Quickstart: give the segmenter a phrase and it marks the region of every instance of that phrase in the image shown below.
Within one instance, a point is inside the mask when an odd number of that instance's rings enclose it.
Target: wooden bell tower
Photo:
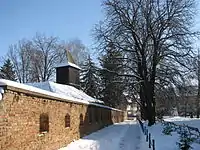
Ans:
[[[80,87],[80,74],[79,72],[81,68],[76,65],[74,61],[72,56],[68,50],[66,52],[67,58],[67,62],[59,65],[59,66],[56,67],[56,82],[60,84],[70,85],[75,87],[78,88]]]

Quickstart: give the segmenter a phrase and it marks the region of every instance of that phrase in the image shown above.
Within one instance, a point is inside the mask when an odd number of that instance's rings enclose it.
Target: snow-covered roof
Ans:
[[[40,88],[41,89],[46,90],[50,92],[56,93],[60,95],[72,97],[76,99],[78,99],[84,101],[92,102],[97,103],[102,103],[102,104],[105,102],[96,99],[88,95],[81,90],[78,89],[72,86],[68,85],[60,84],[49,81],[45,82],[35,83],[28,83],[28,85],[30,85],[34,87]]]
[[[8,80],[2,79],[0,79],[0,86],[8,86],[23,90],[28,91],[35,93],[38,93],[43,95],[50,96],[54,98],[58,98],[64,100],[62,101],[67,101],[71,102],[80,103],[84,104],[93,105],[110,109],[120,111],[120,110],[103,105],[104,104],[103,101],[98,100],[93,98],[82,91],[77,89],[74,87],[67,85],[58,84],[53,82],[48,81],[48,82],[24,84]]]
[[[62,63],[61,63],[54,67],[56,68],[61,67],[70,66],[80,70],[82,69],[77,65],[73,63],[69,62],[64,62]]]

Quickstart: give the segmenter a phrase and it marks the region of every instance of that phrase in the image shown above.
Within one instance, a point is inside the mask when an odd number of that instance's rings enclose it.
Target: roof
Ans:
[[[68,51],[70,50],[66,50],[66,54],[68,62],[70,62],[74,64],[76,64],[70,52]]]
[[[102,103],[102,104],[105,102],[96,99],[88,95],[81,90],[78,89],[72,86],[68,85],[60,84],[49,81],[45,82],[33,83],[28,83],[28,85],[30,85],[34,87],[35,87],[51,92],[56,93],[60,95],[71,97],[84,101],[92,102],[97,103]]]
[[[77,69],[81,70],[81,69],[75,62],[71,54],[67,49],[66,51],[66,58],[68,59],[63,60],[65,61],[61,63],[56,66],[56,68],[68,66],[70,66]]]
[[[48,82],[24,84],[8,80],[2,79],[0,79],[0,87],[8,86],[9,87],[13,87],[13,89],[20,89],[28,93],[28,92],[40,94],[40,95],[45,96],[51,97],[57,99],[64,101],[71,102],[80,103],[89,105],[93,105],[110,109],[118,111],[122,111],[108,106],[103,105],[103,102],[99,100],[93,98],[88,95],[82,91],[77,89],[74,87],[67,85],[58,84],[53,82],[48,81]],[[2,87],[1,90],[3,90]]]
[[[73,63],[69,62],[63,62],[65,63],[61,63],[56,66],[56,68],[68,66],[70,66],[77,69],[81,70],[81,68],[77,65]]]

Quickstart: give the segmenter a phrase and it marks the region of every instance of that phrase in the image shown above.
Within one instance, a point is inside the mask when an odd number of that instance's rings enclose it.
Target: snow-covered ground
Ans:
[[[152,150],[148,148],[148,144],[145,140],[145,137],[141,131],[140,127],[136,121],[125,121],[125,122],[112,125],[89,135],[81,139],[71,143],[65,147],[64,147],[58,150]],[[160,123],[156,123],[156,124],[150,127],[148,127],[149,133],[151,133],[152,139],[155,139],[155,149],[158,150],[179,150],[177,143],[179,140],[179,136],[176,132],[172,132],[171,135],[166,135],[162,133],[163,129],[164,126]],[[190,126],[199,128],[200,131],[200,119],[179,117],[170,117],[166,118],[165,117],[165,121],[171,121],[177,124],[185,124]],[[200,144],[194,143],[191,145],[193,148],[193,150],[200,150]]]
[[[176,116],[178,117],[172,117],[164,119],[165,121],[174,122],[176,124],[182,124],[180,125],[185,124],[192,127],[198,128],[200,132],[200,119],[198,118],[190,118],[180,117]]]
[[[148,127],[148,129],[151,134],[153,139],[155,139],[156,145],[155,143],[156,150],[178,150],[178,145],[176,144],[179,140],[179,136],[176,132],[172,132],[172,135],[165,135],[162,133],[163,129],[163,125],[161,123],[157,123],[157,124],[150,127]],[[177,124],[185,124],[190,126],[193,127],[199,128],[199,132],[200,130],[200,119],[191,118],[177,117],[170,117],[163,120],[173,122]],[[193,147],[193,150],[200,150],[200,144],[193,143],[191,146]]]
[[[58,150],[148,150],[148,146],[146,142],[145,143],[145,138],[137,122],[135,121],[126,121],[121,123],[115,124],[100,130],[85,137],[81,139],[71,143],[67,146],[60,149]]]

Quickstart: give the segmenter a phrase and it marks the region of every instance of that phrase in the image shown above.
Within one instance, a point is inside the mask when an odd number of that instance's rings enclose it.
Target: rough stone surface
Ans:
[[[7,89],[3,95],[3,100],[0,101],[0,149],[3,150],[55,150],[66,145],[72,141],[106,126],[113,123],[123,121],[124,114],[122,112],[110,110],[103,108],[98,108],[94,106],[90,106],[86,105],[67,102],[63,102],[52,99],[45,99],[40,97],[28,95],[24,93],[15,92]],[[40,133],[39,130],[40,125],[39,118],[41,113],[47,113],[49,117],[49,133]],[[70,127],[65,128],[65,116],[67,113],[70,114],[71,120]],[[91,107],[93,114],[93,122],[89,123],[88,119],[89,107]],[[84,122],[82,126],[80,126],[80,114],[83,114]],[[94,115],[96,112],[99,115]],[[98,116],[99,119],[94,118]],[[101,114],[102,116],[103,119],[101,119]]]

